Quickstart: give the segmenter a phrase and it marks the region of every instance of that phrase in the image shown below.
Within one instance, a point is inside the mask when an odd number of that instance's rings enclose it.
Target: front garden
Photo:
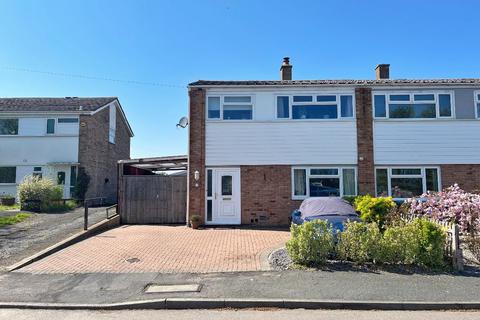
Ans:
[[[456,244],[461,238],[464,247],[478,264],[480,260],[480,195],[466,192],[455,185],[440,192],[423,194],[420,198],[408,200],[398,205],[390,198],[375,198],[368,195],[347,199],[360,214],[361,222],[347,222],[343,231],[334,231],[328,221],[318,220],[291,226],[291,238],[286,244],[286,248],[273,253],[271,261],[274,267],[287,268],[324,267],[341,264],[356,267],[369,267],[432,270],[449,270],[462,268],[456,259],[461,252]]]

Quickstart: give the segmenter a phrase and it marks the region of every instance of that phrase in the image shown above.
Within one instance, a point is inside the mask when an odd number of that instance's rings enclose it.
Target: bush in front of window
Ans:
[[[333,252],[334,246],[334,237],[332,228],[327,221],[319,220],[315,220],[310,222],[305,222],[301,225],[292,224],[291,229],[291,239],[286,244],[286,248],[289,255],[293,262],[300,265],[309,266],[317,266],[325,263],[329,255]]]
[[[20,202],[22,210],[32,211],[36,212],[41,211],[45,211],[54,201],[62,199],[62,189],[58,186],[50,179],[33,176],[26,176],[18,188],[18,198]]]
[[[396,205],[392,198],[393,197],[380,197],[376,198],[369,195],[364,195],[356,198],[354,202],[355,209],[360,212],[360,217],[363,221],[368,222],[376,222],[382,230],[384,225],[387,215]]]
[[[345,225],[344,231],[338,234],[338,241],[336,249],[336,252],[339,259],[345,261],[351,261],[357,263],[376,262],[378,254],[380,250],[379,246],[381,242],[382,235],[377,223],[353,222],[348,221]]]

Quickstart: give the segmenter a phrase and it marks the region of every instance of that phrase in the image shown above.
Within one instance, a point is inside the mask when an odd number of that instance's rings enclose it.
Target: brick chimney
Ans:
[[[282,67],[281,65],[280,72],[281,80],[292,80],[292,65],[289,64],[289,57],[284,57],[283,60]]]
[[[384,79],[388,79],[390,78],[389,73],[389,69],[390,65],[388,64],[380,64],[375,67],[376,74],[376,79],[379,80]]]

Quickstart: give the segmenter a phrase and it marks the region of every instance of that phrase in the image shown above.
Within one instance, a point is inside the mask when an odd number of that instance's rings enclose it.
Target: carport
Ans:
[[[121,222],[125,224],[186,224],[187,186],[187,178],[188,158],[185,154],[180,156],[175,156],[122,160],[118,162],[118,172],[119,176],[118,191],[118,210],[121,218]]]

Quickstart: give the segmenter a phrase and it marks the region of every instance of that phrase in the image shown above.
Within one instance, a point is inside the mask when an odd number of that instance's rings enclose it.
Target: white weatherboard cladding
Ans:
[[[355,121],[290,121],[240,121],[232,122],[226,121],[206,122],[206,166],[229,165],[268,165],[281,164],[292,165],[315,164],[357,164],[357,148],[356,125]]]
[[[374,152],[376,165],[431,164],[480,164],[480,121],[456,120],[432,121],[377,121],[374,122]]]
[[[0,136],[0,165],[25,165],[30,164],[35,165],[56,162],[70,162],[74,163],[78,162],[78,150],[79,136],[41,136],[37,137],[29,136]]]

